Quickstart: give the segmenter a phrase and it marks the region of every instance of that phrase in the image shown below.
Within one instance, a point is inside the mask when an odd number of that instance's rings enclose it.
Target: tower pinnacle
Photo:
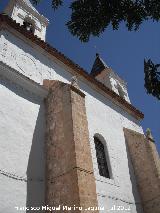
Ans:
[[[109,68],[107,65],[100,56],[99,53],[96,53],[96,58],[93,65],[91,72],[91,75],[95,76],[105,69],[105,68]]]

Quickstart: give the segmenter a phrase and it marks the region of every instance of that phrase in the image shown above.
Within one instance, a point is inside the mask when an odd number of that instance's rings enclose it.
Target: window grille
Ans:
[[[110,178],[109,170],[108,167],[106,157],[104,146],[102,142],[96,137],[94,137],[94,138],[96,153],[97,160],[99,172],[100,175],[107,178]]]

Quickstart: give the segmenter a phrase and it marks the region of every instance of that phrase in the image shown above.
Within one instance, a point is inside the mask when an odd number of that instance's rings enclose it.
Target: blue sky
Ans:
[[[113,31],[110,26],[99,38],[91,38],[88,43],[82,43],[75,37],[70,34],[65,24],[69,18],[71,12],[68,8],[70,0],[65,0],[65,5],[55,12],[50,6],[48,2],[52,2],[42,0],[40,4],[36,8],[51,21],[47,31],[47,42],[56,48],[82,67],[88,72],[90,72],[92,65],[94,61],[96,52],[98,52],[105,62],[124,79],[128,82],[128,92],[132,104],[142,111],[145,115],[145,119],[141,122],[144,130],[149,127],[152,131],[160,153],[160,101],[150,95],[147,95],[144,86],[144,79],[143,64],[144,58],[151,58],[156,63],[160,63],[160,23],[150,21],[143,23],[138,32],[128,32],[124,24],[121,24],[118,31]],[[0,0],[0,10],[2,11],[9,0]]]

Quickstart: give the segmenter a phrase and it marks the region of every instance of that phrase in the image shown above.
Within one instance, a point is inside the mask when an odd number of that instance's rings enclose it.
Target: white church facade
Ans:
[[[55,212],[67,212],[66,207],[72,207],[71,212],[103,212],[160,213],[160,162],[154,141],[149,130],[145,136],[139,122],[144,118],[143,114],[131,104],[128,94],[126,83],[109,67],[105,63],[97,53],[90,75],[77,65],[57,50],[45,42],[46,29],[49,23],[48,19],[41,15],[32,5],[29,0],[11,0],[5,10],[0,16],[0,213],[33,212],[32,207],[37,207],[36,212],[52,212],[46,207],[60,207],[60,210],[51,210]]]

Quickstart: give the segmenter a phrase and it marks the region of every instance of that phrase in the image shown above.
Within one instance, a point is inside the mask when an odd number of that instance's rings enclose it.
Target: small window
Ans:
[[[95,145],[96,153],[97,160],[99,172],[100,175],[107,178],[111,178],[110,176],[109,169],[107,163],[106,155],[104,146],[102,142],[96,137],[94,137],[94,141]]]
[[[24,21],[23,24],[24,28],[28,31],[32,33],[34,33],[34,27],[32,23],[28,21]]]

